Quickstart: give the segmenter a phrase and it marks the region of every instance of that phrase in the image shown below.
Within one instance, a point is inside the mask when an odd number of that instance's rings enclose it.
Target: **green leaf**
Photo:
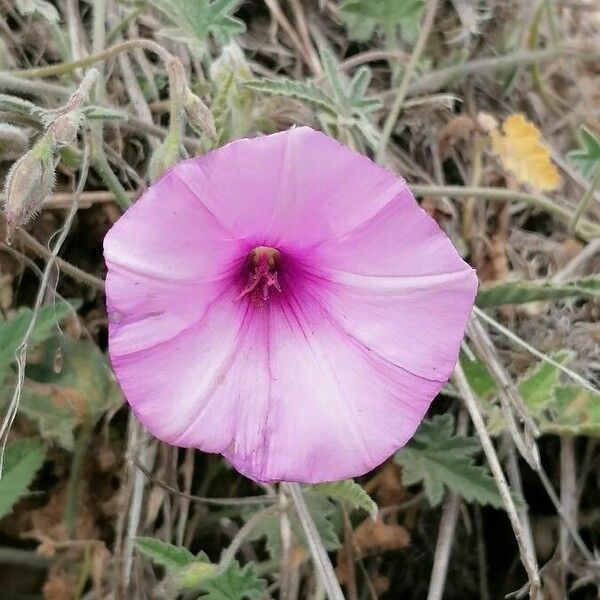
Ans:
[[[232,562],[226,569],[217,575],[207,580],[203,585],[206,594],[201,596],[202,600],[257,600],[261,598],[266,588],[266,581],[258,576],[253,564],[248,564],[241,568],[237,562]]]
[[[561,371],[556,367],[546,362],[541,362],[522,378],[517,386],[524,402],[536,419],[542,432],[562,435],[566,434],[579,435],[600,436],[600,395],[577,385],[560,385]],[[556,353],[552,358],[561,364],[566,363],[571,358],[571,354],[567,352]]]
[[[63,337],[62,342],[62,368],[59,373],[55,372],[55,357],[58,346],[57,340],[50,340],[43,345],[43,355],[40,363],[28,366],[27,373],[28,379],[22,394],[20,409],[23,414],[37,424],[42,437],[55,440],[68,451],[73,449],[73,432],[76,427],[83,424],[91,426],[107,411],[120,405],[122,398],[105,356],[93,342]]]
[[[204,43],[207,35],[211,34],[219,44],[226,44],[233,35],[245,32],[245,23],[231,15],[241,5],[241,0],[150,0],[153,4],[190,36],[199,42]],[[186,33],[171,35],[183,41],[187,41]]]
[[[496,384],[494,380],[483,362],[479,360],[471,360],[463,354],[461,354],[460,363],[471,388],[481,400],[488,400],[497,392]]]
[[[585,177],[590,178],[596,169],[600,167],[600,141],[586,126],[581,126],[578,133],[580,144],[580,148],[569,152],[567,156],[577,167]]]
[[[302,81],[296,81],[283,76],[277,79],[257,79],[244,82],[242,86],[258,91],[295,98],[312,105],[316,108],[330,113],[335,115],[337,110],[335,102],[310,80]]]
[[[422,0],[347,0],[340,5],[340,11],[364,18],[372,19],[381,24],[397,24],[412,16],[420,10],[422,6]]]
[[[312,493],[319,494],[330,498],[336,501],[344,503],[355,509],[360,509],[364,510],[375,520],[378,510],[378,506],[364,489],[357,483],[352,480],[342,480],[344,481],[329,482],[316,485],[309,489]]]
[[[81,111],[85,118],[89,120],[127,120],[129,116],[125,112],[110,108],[97,105],[86,105]]]
[[[506,304],[516,304],[547,300],[554,300],[574,297],[591,298],[600,296],[600,276],[595,275],[568,281],[561,282],[543,281],[507,281],[482,287],[477,294],[476,305],[482,308],[500,306]]]
[[[486,468],[475,465],[473,457],[480,449],[479,442],[474,438],[454,435],[454,419],[449,413],[423,422],[409,445],[397,452],[394,460],[403,467],[402,481],[409,486],[422,481],[427,498],[432,506],[438,505],[442,500],[445,487],[462,496],[466,501],[487,504],[498,508],[502,507],[502,501],[492,478]]]
[[[138,537],[135,541],[137,549],[154,563],[164,567],[169,571],[180,569],[189,565],[198,560],[196,556],[187,549],[182,547],[178,547],[155,538],[149,537]]]
[[[217,566],[211,563],[205,553],[201,552],[197,555],[192,554],[188,549],[176,546],[158,539],[150,537],[137,537],[136,546],[140,552],[154,563],[165,568],[166,572],[170,575],[170,581],[177,590],[195,589],[204,584],[207,579],[215,574]]]
[[[20,14],[26,16],[34,14],[38,14],[44,18],[49,24],[57,24],[60,20],[60,16],[58,10],[48,0],[16,0],[15,4]]]
[[[8,322],[0,321],[0,387],[4,382],[5,378],[10,372],[10,366],[15,360],[15,353],[23,338],[31,320],[32,312],[29,308],[21,308]],[[58,323],[71,314],[80,306],[80,302],[70,303],[59,302],[55,304],[47,305],[39,311],[35,326],[29,341],[29,348],[33,349],[52,335],[56,330]]]
[[[45,458],[46,449],[43,443],[39,440],[31,438],[24,438],[8,444],[5,451],[3,470],[0,480],[0,518],[10,513],[14,505],[27,490],[37,472],[41,467]]]

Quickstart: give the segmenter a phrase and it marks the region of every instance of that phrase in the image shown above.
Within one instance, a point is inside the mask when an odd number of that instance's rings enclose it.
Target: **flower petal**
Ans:
[[[197,321],[207,304],[228,287],[239,255],[241,251],[236,241],[231,239],[197,199],[173,174],[169,173],[145,193],[110,230],[104,239],[104,252],[108,270],[106,281],[108,311],[110,322],[110,349],[113,357],[150,347],[177,334]]]
[[[404,180],[377,166],[366,157],[350,150],[332,138],[306,127],[298,127],[280,133],[253,139],[241,139],[210,153],[179,164],[173,171],[198,196],[209,211],[216,215],[224,227],[237,237],[253,244],[277,247],[283,243],[289,251],[299,251],[331,237],[338,237],[353,229],[387,204],[407,186]]]
[[[322,267],[321,280],[314,284],[324,306],[352,338],[383,358],[421,377],[441,382],[447,381],[456,362],[459,348],[477,289],[477,275],[459,256],[449,240],[432,218],[420,209],[408,190],[360,227],[341,239],[324,242],[311,258]]]
[[[286,303],[271,311],[268,326],[269,337],[268,360],[270,379],[267,420],[263,428],[255,433],[254,444],[249,442],[248,431],[244,432],[243,445],[237,440],[223,453],[238,470],[253,479],[261,481],[297,481],[311,483],[341,479],[361,475],[380,464],[411,437],[431,402],[443,384],[420,378],[382,359],[348,337],[320,306],[318,301],[300,290]],[[264,406],[264,402],[253,396],[244,401]],[[264,370],[256,371],[247,363],[256,378],[264,376]]]

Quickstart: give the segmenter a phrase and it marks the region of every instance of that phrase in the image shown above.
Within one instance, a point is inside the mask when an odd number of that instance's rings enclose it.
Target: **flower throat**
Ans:
[[[245,286],[238,295],[237,299],[248,296],[251,302],[256,306],[261,306],[268,302],[271,294],[274,290],[281,293],[281,288],[278,279],[278,268],[280,261],[280,252],[275,248],[264,246],[258,246],[248,253],[244,268],[246,275],[246,282]]]

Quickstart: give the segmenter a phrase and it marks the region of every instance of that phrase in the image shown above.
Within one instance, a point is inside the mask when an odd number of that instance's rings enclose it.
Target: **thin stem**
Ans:
[[[569,232],[572,233],[576,232],[578,222],[589,206],[590,203],[594,196],[595,191],[600,185],[600,165],[598,165],[595,170],[591,183],[580,200],[578,204],[569,226]]]
[[[299,519],[309,545],[315,567],[323,584],[329,600],[345,600],[339,583],[335,574],[333,566],[323,544],[310,513],[299,484],[295,483],[287,483],[285,486],[289,492],[294,502]]]
[[[582,58],[590,61],[600,57],[600,53],[596,48],[580,49],[570,47],[557,47],[549,49],[516,53],[467,62],[463,64],[436,70],[422,76],[407,88],[410,96],[419,94],[435,92],[445,86],[451,79],[481,73],[490,73],[519,65],[523,66],[555,60],[557,58]]]
[[[418,38],[408,63],[405,67],[402,80],[399,87],[393,104],[384,125],[382,132],[379,146],[376,155],[376,162],[382,163],[386,152],[387,146],[399,116],[408,91],[410,82],[414,73],[417,63],[420,58],[423,51],[434,21],[435,14],[437,9],[438,0],[429,0],[427,4],[425,15],[422,22]]]
[[[411,185],[412,191],[419,196],[441,197],[446,196],[458,198],[467,197],[473,197],[496,201],[519,201],[543,210],[568,223],[572,220],[572,214],[569,209],[559,206],[555,200],[542,195],[536,195],[502,188],[492,187],[448,186],[426,185]],[[576,229],[578,234],[585,238],[600,236],[600,226],[587,221],[582,221]]]
[[[536,600],[540,598],[540,579],[536,557],[524,541],[524,532],[516,508],[497,455],[483,419],[479,410],[475,397],[465,376],[461,366],[457,363],[454,373],[454,378],[471,418],[481,443],[497,487],[508,515],[516,539],[518,544],[521,561],[527,573],[529,584],[529,591],[531,600]]]
[[[121,52],[128,51],[135,48],[143,48],[158,55],[162,61],[166,64],[172,59],[172,55],[159,44],[149,39],[136,38],[119,43],[103,50],[96,51],[88,56],[79,60],[36,68],[11,71],[11,75],[16,77],[29,79],[62,75],[70,73],[80,68],[84,68],[112,57]],[[3,76],[7,73],[1,73]]]

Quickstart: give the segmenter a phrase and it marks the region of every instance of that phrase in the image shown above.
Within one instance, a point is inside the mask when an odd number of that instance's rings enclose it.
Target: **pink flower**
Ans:
[[[415,201],[404,181],[321,133],[302,126],[279,134],[236,141],[211,153],[179,163],[161,179],[117,222],[105,238],[110,357],[121,387],[139,420],[158,438],[175,445],[223,454],[240,472],[257,481],[319,482],[361,475],[379,464],[410,439],[430,404],[451,375],[477,287],[475,272],[459,257],[448,238]]]

